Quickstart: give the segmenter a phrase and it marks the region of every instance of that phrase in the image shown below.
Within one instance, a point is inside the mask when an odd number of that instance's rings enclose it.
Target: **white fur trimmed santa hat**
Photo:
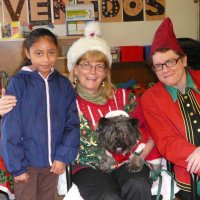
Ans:
[[[85,37],[83,37],[79,39],[75,42],[73,44],[70,48],[67,54],[67,63],[68,71],[70,72],[74,67],[74,66],[79,58],[85,54],[86,52],[96,50],[102,52],[107,58],[109,63],[109,67],[111,67],[112,61],[112,57],[111,53],[110,48],[106,42],[106,41],[101,38],[101,31],[100,24],[97,22],[90,22],[86,24],[84,34]]]
[[[116,110],[108,112],[105,116],[105,118],[111,118],[119,116],[124,116],[128,118],[129,118],[129,117],[128,113],[122,110]]]

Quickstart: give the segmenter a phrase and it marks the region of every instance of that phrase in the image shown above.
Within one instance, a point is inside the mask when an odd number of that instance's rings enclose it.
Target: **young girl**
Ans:
[[[16,96],[17,102],[13,110],[4,116],[2,120],[2,155],[7,168],[14,178],[15,200],[54,200],[55,198],[58,175],[65,171],[65,163],[70,163],[75,159],[77,154],[80,140],[80,126],[75,99],[76,97],[75,92],[68,79],[57,72],[54,67],[56,61],[57,43],[57,39],[53,33],[46,29],[40,28],[31,32],[26,41],[26,46],[25,53],[27,57],[26,63],[18,74],[10,80],[7,90],[7,94]]]

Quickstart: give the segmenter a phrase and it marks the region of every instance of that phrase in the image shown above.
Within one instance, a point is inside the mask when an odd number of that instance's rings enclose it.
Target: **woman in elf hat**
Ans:
[[[85,36],[76,41],[70,48],[67,55],[67,66],[70,73],[70,80],[74,84],[77,94],[77,105],[80,117],[81,138],[79,155],[73,166],[73,181],[78,187],[80,193],[84,200],[121,200],[131,200],[135,199],[140,200],[151,200],[151,185],[152,183],[149,177],[149,169],[145,164],[142,171],[137,173],[128,172],[125,166],[123,164],[120,168],[113,169],[111,173],[104,173],[98,170],[98,164],[101,158],[101,149],[99,146],[95,132],[96,125],[99,119],[104,116],[109,112],[113,110],[125,110],[130,116],[138,119],[140,130],[147,135],[148,129],[145,123],[139,104],[134,95],[129,93],[123,89],[116,89],[111,82],[110,67],[111,69],[112,59],[111,52],[109,47],[105,41],[99,37],[101,33],[100,27],[98,23],[91,23],[86,26],[85,32]],[[15,104],[15,100],[11,100],[9,97],[5,96],[0,101],[0,113],[4,114]],[[149,136],[145,136],[148,143],[141,156],[145,159],[153,147],[153,143]],[[8,101],[13,105],[5,107]],[[157,153],[154,157],[155,159],[161,156]]]
[[[200,71],[198,70],[193,71],[187,67],[187,58],[175,36],[172,23],[170,19],[166,18],[158,29],[151,47],[150,56],[152,64],[152,68],[155,72],[159,80],[160,81],[144,93],[141,100],[144,114],[150,128],[154,140],[161,154],[167,159],[174,164],[174,167],[177,184],[181,189],[179,193],[181,199],[186,200],[191,199],[190,194],[191,187],[190,186],[190,173],[195,173],[200,176],[200,96]]]

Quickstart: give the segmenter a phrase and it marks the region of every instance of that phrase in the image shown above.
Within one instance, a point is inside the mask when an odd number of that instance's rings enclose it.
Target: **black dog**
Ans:
[[[99,169],[104,171],[109,172],[118,165],[119,166],[122,164],[127,163],[128,171],[132,172],[136,172],[141,171],[143,166],[143,162],[142,158],[138,155],[133,153],[132,151],[135,145],[137,144],[141,137],[141,135],[137,127],[137,119],[130,119],[129,117],[122,115],[109,118],[104,117],[99,120],[96,132],[99,140],[99,142],[102,148],[102,155],[101,160],[99,164]],[[116,158],[117,156],[124,157],[122,162],[117,161]]]

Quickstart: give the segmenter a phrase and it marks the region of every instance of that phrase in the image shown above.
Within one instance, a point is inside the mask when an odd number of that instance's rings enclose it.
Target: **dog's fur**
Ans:
[[[100,145],[102,148],[102,155],[101,160],[99,164],[99,168],[105,172],[110,172],[111,170],[111,166],[114,166],[116,163],[115,159],[112,156],[112,154],[108,155],[109,153],[107,152],[112,152],[116,154],[120,153],[124,155],[128,152],[130,152],[137,143],[141,138],[141,135],[137,127],[137,120],[135,119],[131,119],[125,116],[122,115],[110,118],[106,118],[104,117],[99,120],[96,132],[99,140]],[[136,172],[141,171],[143,166],[143,162],[142,158],[138,155],[131,155],[127,161],[125,162],[127,163],[128,171],[132,172]]]

